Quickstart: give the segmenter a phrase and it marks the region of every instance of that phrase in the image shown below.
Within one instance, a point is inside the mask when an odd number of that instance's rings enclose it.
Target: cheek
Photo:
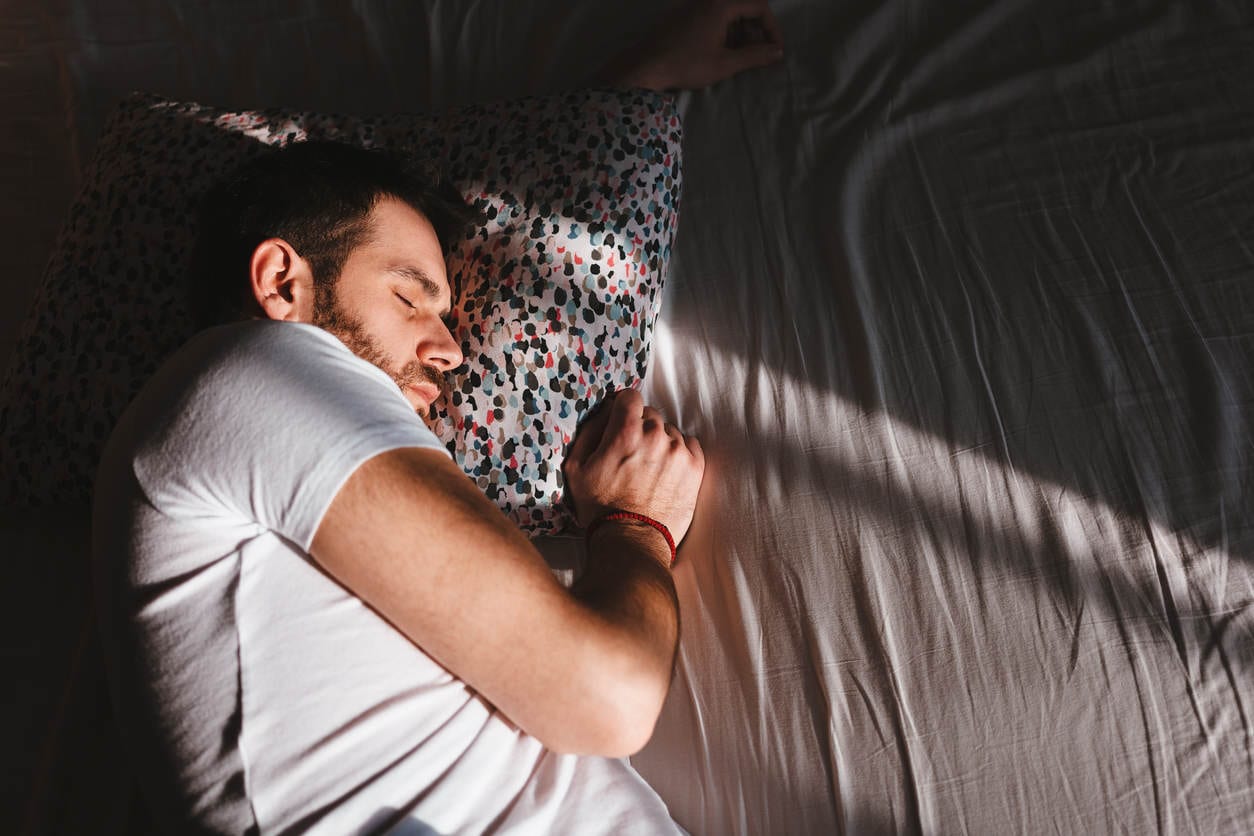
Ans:
[[[393,312],[385,317],[376,317],[375,338],[384,345],[390,355],[402,363],[407,361],[413,352],[411,334],[413,330],[412,322],[403,314]]]
[[[363,300],[361,321],[371,330],[375,338],[394,350],[395,345],[407,327],[408,317],[405,307],[389,293],[378,295],[373,295],[367,300]]]

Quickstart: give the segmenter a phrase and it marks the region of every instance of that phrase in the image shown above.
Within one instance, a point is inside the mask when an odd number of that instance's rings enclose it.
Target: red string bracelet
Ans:
[[[676,544],[667,526],[657,520],[642,514],[625,511],[614,511],[598,518],[589,525],[586,531],[586,539],[590,542],[592,535],[603,523],[616,520],[638,521],[650,525],[662,534],[670,550],[670,564],[672,567],[676,557]]]

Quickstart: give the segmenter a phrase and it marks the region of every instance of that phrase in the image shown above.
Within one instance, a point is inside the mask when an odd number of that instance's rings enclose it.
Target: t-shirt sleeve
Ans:
[[[415,447],[447,451],[384,372],[350,352],[331,335],[312,326],[277,322],[257,322],[208,331],[164,370],[153,386],[170,394],[152,433],[135,458],[135,475],[148,500],[166,513],[229,517],[234,523],[253,521],[285,537],[307,552],[327,507],[353,472],[370,458],[394,448]]]

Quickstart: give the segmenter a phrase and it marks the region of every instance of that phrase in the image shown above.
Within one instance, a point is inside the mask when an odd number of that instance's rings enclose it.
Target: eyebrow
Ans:
[[[442,292],[440,286],[422,269],[409,265],[395,265],[388,268],[388,272],[411,281],[421,287],[428,298],[438,301],[442,298]],[[441,318],[447,318],[451,312],[451,307],[445,307],[440,314]]]

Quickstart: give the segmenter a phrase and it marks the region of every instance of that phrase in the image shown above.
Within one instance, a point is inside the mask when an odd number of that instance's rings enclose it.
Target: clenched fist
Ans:
[[[579,431],[570,448],[563,468],[568,493],[573,503],[579,524],[584,527],[611,509],[644,514],[665,524],[678,544],[690,526],[704,470],[704,455],[698,440],[666,422],[656,409],[646,406],[641,395],[632,389],[618,392],[607,406],[601,408]]]

